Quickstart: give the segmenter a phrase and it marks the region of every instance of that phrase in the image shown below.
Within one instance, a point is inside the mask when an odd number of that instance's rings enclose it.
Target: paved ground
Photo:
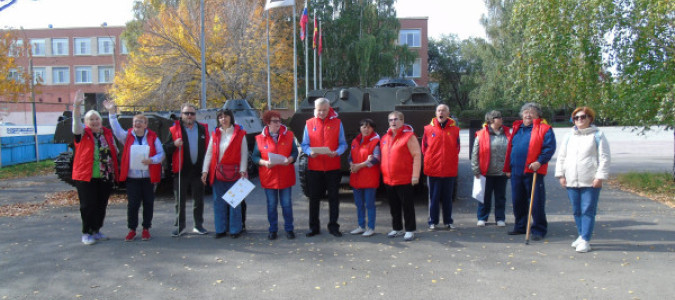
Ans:
[[[248,233],[238,239],[213,239],[211,234],[204,236],[190,235],[171,239],[173,202],[171,196],[162,196],[156,200],[153,239],[147,242],[122,242],[126,231],[126,209],[124,205],[110,206],[103,230],[112,240],[86,247],[79,242],[80,221],[77,207],[52,208],[30,217],[0,218],[0,299],[184,299],[188,298],[279,299],[357,299],[364,298],[437,299],[449,297],[459,299],[497,298],[510,299],[532,298],[549,299],[670,299],[675,292],[672,276],[675,257],[675,210],[647,199],[610,188],[603,189],[591,253],[578,254],[569,246],[576,233],[565,192],[550,175],[546,177],[549,233],[545,241],[524,245],[522,236],[508,236],[505,229],[491,225],[484,228],[476,228],[475,201],[469,198],[470,173],[466,146],[461,155],[459,200],[455,203],[453,215],[458,228],[452,231],[426,232],[426,203],[417,203],[418,238],[412,242],[386,238],[385,233],[391,229],[387,203],[378,201],[377,235],[367,238],[346,235],[339,239],[326,234],[307,239],[303,234],[307,229],[307,200],[294,189],[294,209],[298,239],[292,240],[281,239],[271,242],[266,239],[267,225],[263,194],[259,188],[249,198]],[[668,171],[672,165],[672,133],[665,132],[663,140],[653,136],[642,140],[611,138],[614,170],[644,169]],[[2,182],[0,204],[21,201],[40,201],[40,196],[49,191],[71,189],[48,176],[26,180],[36,182],[28,191],[14,181]],[[340,221],[343,231],[352,230],[356,223],[355,210],[349,194],[342,197]],[[207,201],[206,229],[213,230],[211,201]],[[645,153],[643,146],[650,143],[657,149],[671,150]],[[321,221],[327,221],[327,204],[323,204]],[[512,224],[511,205],[507,203],[507,222]]]

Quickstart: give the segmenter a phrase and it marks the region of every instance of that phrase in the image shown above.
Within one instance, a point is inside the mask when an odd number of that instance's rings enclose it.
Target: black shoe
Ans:
[[[312,237],[320,234],[322,232],[318,231],[311,231],[306,233],[306,237]]]
[[[334,231],[330,231],[330,234],[336,237],[342,237],[342,233],[338,230],[332,230]]]
[[[276,240],[277,238],[277,232],[270,232],[268,235],[268,239],[271,240]]]
[[[221,233],[216,233],[214,237],[214,239],[219,239],[227,236],[227,232],[223,232]]]
[[[543,239],[543,236],[539,235],[532,235],[532,240],[535,241],[539,241]]]
[[[508,235],[522,235],[526,233],[524,232],[518,231],[516,230],[511,230],[513,231],[508,231]]]
[[[203,235],[208,234],[208,231],[201,226],[195,226],[193,229],[193,233],[200,234],[198,235]]]
[[[294,232],[292,231],[288,231],[286,234],[287,239],[295,239],[295,237],[296,237]]]
[[[172,233],[172,237],[179,237],[184,234],[184,229],[175,229]]]
[[[233,234],[232,234],[229,236],[233,239],[235,239],[241,236],[242,233],[240,231],[239,233]]]

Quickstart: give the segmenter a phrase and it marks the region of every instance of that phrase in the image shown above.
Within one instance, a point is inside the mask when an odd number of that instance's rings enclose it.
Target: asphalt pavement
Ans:
[[[549,233],[543,241],[524,244],[524,236],[508,236],[506,232],[513,221],[510,197],[507,197],[507,228],[496,227],[492,215],[487,227],[476,227],[476,201],[470,198],[471,177],[468,156],[468,133],[463,131],[460,159],[459,198],[453,205],[454,230],[426,231],[427,203],[416,203],[418,235],[411,243],[385,237],[391,226],[388,203],[378,198],[376,235],[368,238],[348,234],[356,225],[356,214],[350,193],[341,196],[340,222],[344,237],[334,238],[324,229],[329,216],[327,202],[321,205],[322,235],[310,238],[303,236],[308,228],[308,203],[297,187],[292,192],[297,239],[287,240],[283,234],[275,241],[267,241],[267,223],[264,192],[258,187],[248,198],[247,232],[240,238],[213,239],[213,233],[203,236],[190,233],[179,238],[171,237],[174,204],[172,195],[161,195],[156,199],[151,241],[126,242],[126,205],[109,205],[103,231],[111,239],[87,247],[80,242],[80,220],[78,207],[49,208],[29,217],[0,217],[0,299],[364,299],[437,299],[444,298],[467,299],[671,299],[675,292],[672,276],[675,257],[675,210],[660,203],[606,186],[601,193],[596,226],[589,253],[576,253],[570,245],[577,235],[566,194],[552,175],[545,176]],[[620,139],[627,134],[619,130],[610,139],[613,155],[613,170],[671,170],[673,153],[673,131],[649,137]],[[39,201],[48,192],[73,189],[51,176],[0,182],[0,205],[28,201]],[[208,195],[205,212],[206,228],[213,232],[212,198]],[[657,151],[645,151],[644,145]],[[193,217],[188,213],[188,227]]]

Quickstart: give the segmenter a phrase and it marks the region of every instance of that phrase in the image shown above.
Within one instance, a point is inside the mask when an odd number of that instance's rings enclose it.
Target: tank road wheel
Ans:
[[[298,159],[298,173],[301,189],[304,195],[308,198],[309,198],[309,192],[307,184],[307,180],[306,176],[308,168],[308,158],[306,154],[300,154],[299,158]]]
[[[72,179],[73,156],[74,152],[66,151],[68,152],[63,152],[54,160],[55,168],[55,173],[59,178],[61,180],[73,186],[74,186],[74,182]]]

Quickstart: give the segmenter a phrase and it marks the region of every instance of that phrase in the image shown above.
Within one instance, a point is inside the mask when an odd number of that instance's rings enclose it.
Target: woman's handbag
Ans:
[[[222,164],[218,163],[216,167],[216,179],[220,181],[228,182],[237,181],[241,176],[239,172],[239,165],[235,164]]]

